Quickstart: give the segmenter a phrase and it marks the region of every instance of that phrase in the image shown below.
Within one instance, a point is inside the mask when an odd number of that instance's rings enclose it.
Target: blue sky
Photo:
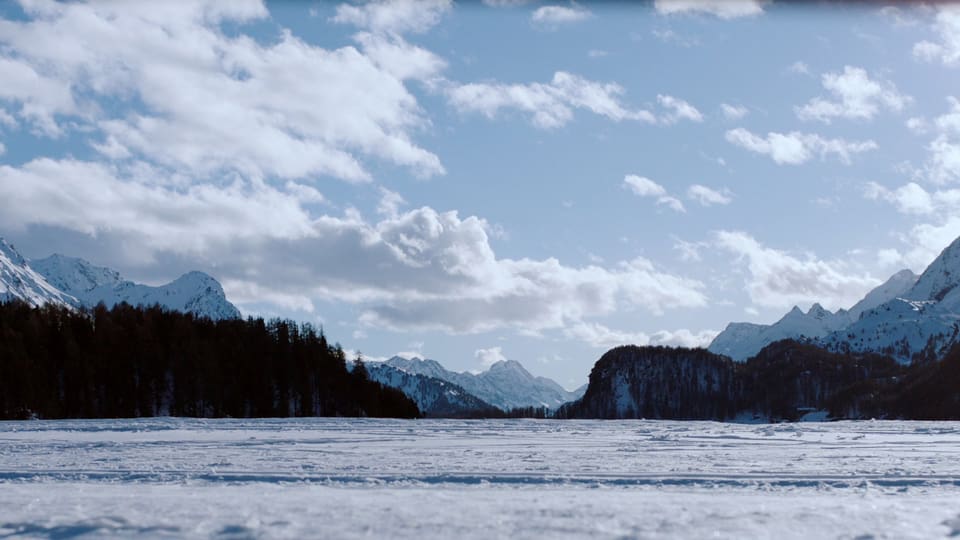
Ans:
[[[195,268],[213,274],[244,313],[319,322],[346,348],[376,359],[402,353],[433,357],[454,370],[476,370],[505,357],[571,387],[582,384],[599,354],[619,343],[703,346],[730,321],[773,322],[794,305],[846,308],[901,267],[921,271],[960,231],[960,8],[946,3],[915,7],[682,1],[634,3],[450,2],[372,3],[244,2],[59,4],[37,1],[0,5],[0,232],[30,258],[61,252],[112,267],[133,280],[159,284]]]

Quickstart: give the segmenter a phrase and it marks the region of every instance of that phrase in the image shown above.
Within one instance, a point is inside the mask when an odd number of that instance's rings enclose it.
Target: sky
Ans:
[[[899,269],[921,271],[960,231],[960,5],[801,3],[680,0],[643,3],[405,0],[377,3],[220,1],[68,3],[25,0],[0,4],[0,233],[30,259],[60,252],[119,270],[127,279],[159,285],[193,269],[213,274],[243,314],[321,323],[330,338],[374,361],[397,354],[434,358],[452,370],[480,370],[501,359],[514,359],[571,389],[584,383],[596,358],[616,344],[704,346],[731,321],[774,322],[793,306],[849,307]]]

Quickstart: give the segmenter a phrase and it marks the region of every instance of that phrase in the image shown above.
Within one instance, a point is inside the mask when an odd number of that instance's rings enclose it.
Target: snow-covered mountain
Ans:
[[[151,305],[158,304],[172,310],[191,313],[216,320],[241,317],[239,310],[227,300],[221,285],[212,277],[202,272],[190,272],[165,285],[155,287],[136,283],[124,279],[114,270],[96,266],[82,259],[55,254],[47,258],[31,261],[30,265],[50,283],[62,291],[78,299],[82,305],[90,307],[102,302],[108,307],[124,302],[134,305]]]
[[[422,414],[429,417],[467,417],[481,415],[487,412],[496,412],[495,407],[474,396],[461,387],[448,381],[420,374],[406,372],[384,363],[376,362],[367,362],[366,367],[370,379],[399,390],[415,401]]]
[[[150,305],[159,304],[171,310],[186,312],[214,319],[239,318],[240,311],[227,300],[221,285],[213,277],[201,272],[189,272],[168,284],[156,287],[136,283],[124,279],[114,270],[96,266],[82,259],[57,255],[37,260],[28,261],[9,243],[0,237],[0,301],[19,299],[35,306],[51,304],[79,307],[92,307],[101,302],[110,307],[123,301],[133,305]]]
[[[11,244],[0,238],[0,301],[7,301],[18,299],[34,306],[39,306],[45,304],[52,304],[76,307],[78,300],[51,284],[39,273],[32,268],[26,260]]]
[[[849,312],[853,321],[857,321],[863,313],[895,298],[902,297],[917,283],[919,276],[907,268],[895,274],[884,283],[871,291],[861,300],[856,304],[850,308]]]
[[[941,358],[960,336],[960,237],[939,255],[919,277],[909,270],[900,271],[869,293],[849,310],[839,310],[835,314],[815,305],[806,314],[796,307],[779,321],[771,325],[732,323],[712,341],[707,350],[741,361],[753,356],[769,343],[788,338],[798,339],[819,345],[831,351],[848,352],[876,352],[892,356],[906,364],[917,358]]]
[[[580,397],[582,392],[569,392],[551,379],[533,376],[518,362],[510,359],[493,364],[487,371],[477,374],[466,372],[459,373],[450,371],[434,360],[415,358],[408,359],[396,356],[385,362],[390,366],[408,373],[420,374],[450,382],[460,386],[469,393],[492,405],[505,410],[522,407],[547,407],[554,408]]]
[[[873,351],[891,355],[905,363],[921,357],[940,359],[960,337],[960,244],[959,237],[936,258],[906,292],[863,312],[857,321],[847,327],[829,335],[818,341],[827,349],[840,351]]]
[[[782,318],[772,325],[745,323],[732,323],[712,341],[708,348],[711,352],[728,356],[735,360],[742,361],[754,355],[770,343],[784,339],[819,338],[845,327],[852,322],[851,313],[845,310],[839,310],[835,313],[825,309],[820,304],[815,304],[805,313],[796,306]]]

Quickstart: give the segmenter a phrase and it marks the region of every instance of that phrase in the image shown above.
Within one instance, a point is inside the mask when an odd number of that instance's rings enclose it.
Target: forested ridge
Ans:
[[[830,352],[808,343],[784,340],[769,345],[744,363],[700,349],[624,346],[611,349],[598,360],[591,373],[589,386],[582,399],[562,406],[555,415],[561,418],[636,418],[722,420],[753,417],[773,421],[793,421],[812,411],[825,411],[834,419],[884,418],[925,420],[960,419],[960,345],[956,345],[942,360],[927,360],[903,366],[890,357],[872,353]]]
[[[107,310],[102,304],[89,311],[76,311],[50,305],[37,308],[15,301],[0,304],[0,417],[7,419],[37,418],[91,418],[169,416],[206,417],[372,416],[416,417],[420,414],[415,403],[398,390],[370,381],[362,362],[348,371],[346,355],[338,344],[330,344],[321,329],[287,320],[239,319],[217,321],[155,307],[133,307],[123,303]]]

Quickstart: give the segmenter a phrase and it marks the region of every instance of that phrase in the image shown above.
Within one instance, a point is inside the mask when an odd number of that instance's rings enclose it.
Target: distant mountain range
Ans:
[[[410,373],[380,362],[370,362],[365,365],[370,379],[401,391],[415,402],[423,415],[429,417],[472,417],[497,416],[502,412],[492,405],[471,394],[461,387],[451,382],[422,374]]]
[[[85,260],[56,254],[43,259],[28,261],[10,244],[0,237],[0,301],[18,299],[35,306],[49,303],[77,308],[91,308],[102,302],[108,307],[124,302],[134,305],[160,305],[168,309],[216,319],[240,318],[240,311],[228,301],[219,282],[204,272],[190,272],[167,284],[155,287],[126,280],[116,271],[93,265]]]
[[[923,358],[938,359],[943,357],[960,336],[960,237],[941,253],[919,277],[909,270],[899,271],[848,310],[829,311],[816,304],[806,313],[795,307],[779,321],[770,325],[733,322],[711,342],[707,350],[742,361],[756,354],[767,345],[782,339],[798,339],[834,352],[875,352],[891,356],[904,364]]]
[[[476,374],[465,372],[459,373],[448,370],[435,360],[394,356],[383,364],[406,373],[421,375],[454,384],[480,400],[505,411],[516,408],[533,407],[546,407],[554,409],[565,403],[579,398],[585,390],[584,386],[572,392],[568,391],[551,379],[531,375],[521,363],[514,360],[506,360],[495,363],[486,371]]]

